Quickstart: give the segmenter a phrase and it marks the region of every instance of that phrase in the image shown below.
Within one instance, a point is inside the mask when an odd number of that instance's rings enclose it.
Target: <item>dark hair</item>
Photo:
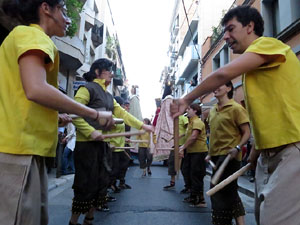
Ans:
[[[1,6],[1,7],[5,13],[7,15],[13,18],[16,18],[23,24],[29,25],[31,23],[38,23],[40,19],[39,16],[39,9],[40,5],[44,2],[48,4],[52,8],[59,4],[63,4],[64,6],[64,1],[62,0],[5,0]]]
[[[190,108],[194,110],[196,110],[196,115],[199,117],[202,113],[202,111],[200,105],[196,103],[194,103],[190,105]]]
[[[231,90],[227,93],[227,97],[230,99],[234,98],[233,97],[233,94],[234,90],[233,85],[231,81],[230,81],[225,84],[227,87],[231,87]]]
[[[249,6],[237,6],[226,13],[221,22],[222,26],[225,26],[226,23],[235,17],[236,17],[237,21],[241,23],[244,26],[248,25],[251,21],[254,23],[254,31],[256,35],[261,36],[263,35],[264,29],[264,23],[263,19],[261,15],[257,9]]]
[[[151,125],[151,123],[150,119],[146,118],[145,119],[144,117],[143,122],[144,120],[147,125]]]
[[[96,71],[98,68],[100,75],[104,69],[105,70],[109,71],[113,68],[114,64],[113,62],[109,60],[104,58],[100,58],[95,61],[94,62],[91,66],[90,71],[84,74],[83,76],[85,80],[89,82],[93,81],[96,77]]]

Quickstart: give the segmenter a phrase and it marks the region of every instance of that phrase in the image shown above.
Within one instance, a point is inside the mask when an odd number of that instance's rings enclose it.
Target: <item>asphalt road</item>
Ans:
[[[152,167],[152,176],[141,178],[141,171],[137,164],[129,168],[126,181],[133,188],[129,190],[123,190],[121,193],[111,194],[118,199],[116,202],[109,203],[110,212],[96,212],[93,224],[98,225],[102,224],[109,225],[207,225],[211,224],[210,205],[210,200],[206,197],[208,208],[190,208],[187,203],[182,202],[183,198],[187,196],[179,193],[183,186],[183,180],[181,176],[176,180],[176,190],[172,191],[163,191],[163,186],[169,183],[169,177],[167,174],[167,167],[163,167],[161,163],[155,163]],[[64,185],[49,192],[49,211],[50,221],[49,225],[68,225],[69,220],[71,213],[71,205],[73,196],[73,192],[71,188],[73,182],[69,181]],[[255,225],[253,210],[254,200],[246,195],[240,194],[247,213],[246,220],[246,225]],[[205,190],[208,189],[210,177],[205,176]],[[82,223],[83,217],[82,215],[79,222]]]

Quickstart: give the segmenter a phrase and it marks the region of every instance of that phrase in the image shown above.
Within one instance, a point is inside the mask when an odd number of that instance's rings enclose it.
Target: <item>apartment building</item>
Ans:
[[[58,77],[59,83],[59,89],[71,97],[73,97],[76,90],[83,82],[82,75],[89,70],[90,67],[94,60],[103,57],[111,59],[116,65],[114,69],[115,76],[112,83],[108,89],[113,95],[120,95],[126,93],[127,89],[123,85],[123,83],[126,78],[125,69],[123,64],[121,50],[116,30],[115,29],[113,19],[108,0],[77,0],[83,3],[82,9],[78,23],[78,30],[73,37],[68,36],[60,38],[61,37],[53,37],[52,39],[59,50],[60,58],[60,68]],[[9,32],[17,23],[8,18],[0,11],[0,42],[2,42]],[[1,5],[4,0],[0,0]]]
[[[230,8],[240,5],[250,5],[258,9],[261,13],[265,22],[265,27],[264,36],[274,37],[290,45],[300,60],[300,1],[296,0],[234,0]],[[232,53],[222,38],[222,32],[216,32],[206,38],[201,48],[202,49],[201,56],[201,68],[202,78],[206,77],[213,71],[233,60],[239,56]],[[233,80],[235,91],[234,99],[243,105],[244,103],[244,98],[242,86],[241,76]],[[212,94],[207,95],[202,97],[201,102],[203,103],[203,107],[209,109],[211,105],[215,103],[216,101]],[[221,31],[219,24],[219,31]]]
[[[182,1],[176,1],[171,20],[170,31],[170,45],[169,50],[170,64],[165,67],[162,73],[161,80],[164,88],[165,81],[173,83],[173,93],[175,97],[181,97],[189,92],[212,72],[235,59],[238,55],[233,54],[222,38],[222,29],[220,22],[223,16],[229,9],[238,5],[249,5],[258,9],[261,13],[265,22],[265,27],[264,36],[275,37],[291,46],[291,47],[300,60],[300,0],[232,0],[224,1],[210,0],[188,1],[184,1],[185,7],[183,5]],[[235,91],[234,99],[243,105],[244,101],[242,86],[241,76],[233,80]],[[210,107],[217,102],[212,93],[204,96],[199,100],[202,104],[205,117],[210,109]]]

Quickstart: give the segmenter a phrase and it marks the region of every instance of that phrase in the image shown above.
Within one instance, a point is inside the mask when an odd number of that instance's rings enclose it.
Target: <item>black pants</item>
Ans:
[[[150,167],[152,163],[153,159],[153,155],[150,153],[150,149],[148,148],[140,147],[138,151],[138,159],[140,164],[140,168],[143,169],[147,168],[145,167]]]
[[[204,184],[203,179],[206,173],[206,165],[205,158],[207,154],[207,152],[202,152],[198,153],[188,153],[185,155],[182,167],[183,174],[186,185],[186,187],[191,189],[191,195],[199,195],[203,193]]]
[[[112,167],[111,180],[111,184],[115,184],[116,180],[119,179],[120,181],[120,183],[125,183],[125,178],[126,174],[129,164],[130,160],[128,155],[123,151],[119,152],[112,152]]]

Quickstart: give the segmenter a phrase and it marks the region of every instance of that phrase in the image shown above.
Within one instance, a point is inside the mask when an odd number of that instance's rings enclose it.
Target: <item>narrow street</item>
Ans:
[[[204,209],[192,208],[186,203],[182,202],[183,198],[187,196],[179,193],[183,186],[183,180],[181,176],[176,182],[176,190],[170,191],[163,191],[163,187],[170,181],[167,175],[167,167],[162,166],[162,163],[155,162],[152,168],[152,175],[141,179],[141,172],[137,164],[130,167],[128,171],[126,183],[131,185],[133,189],[123,190],[121,193],[111,194],[118,199],[116,202],[109,203],[110,212],[96,212],[95,215],[94,225],[154,225],[182,225],[186,224],[191,225],[207,225],[211,224],[210,219],[210,200],[206,197],[208,207]],[[49,225],[67,225],[71,214],[71,206],[73,194],[71,180],[64,185],[49,192],[49,207],[50,221]],[[253,210],[254,200],[244,194],[240,194],[247,212],[246,219],[246,225],[255,225]],[[205,190],[208,189],[210,177],[206,175],[205,180]],[[81,216],[80,221],[81,224],[84,216]]]

